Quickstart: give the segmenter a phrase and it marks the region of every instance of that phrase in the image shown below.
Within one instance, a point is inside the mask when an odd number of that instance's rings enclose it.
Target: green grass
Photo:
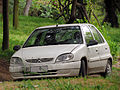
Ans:
[[[12,51],[13,46],[18,45],[23,45],[23,44],[30,34],[34,29],[41,26],[54,25],[58,23],[60,24],[64,21],[56,21],[52,19],[46,18],[32,17],[28,16],[28,17],[23,16],[19,16],[19,25],[18,29],[14,29],[12,25],[13,25],[12,20],[13,19],[11,14],[10,16],[9,19],[10,20],[9,25],[9,35],[10,33],[9,38],[9,50],[7,50],[3,52],[1,48],[2,48],[2,44],[3,30],[2,25],[3,25],[2,21],[2,17],[0,14],[0,58],[2,58],[9,59],[14,52],[13,49]]]
[[[86,78],[78,77],[61,78],[54,78],[38,79],[29,80],[17,81],[9,81],[9,82],[7,81],[0,84],[0,90],[5,90],[3,89],[10,90],[14,90],[12,89],[17,90],[119,90],[120,88],[120,69],[114,68],[113,67],[113,71],[112,75],[106,78],[104,78],[98,75],[99,76],[87,76]]]

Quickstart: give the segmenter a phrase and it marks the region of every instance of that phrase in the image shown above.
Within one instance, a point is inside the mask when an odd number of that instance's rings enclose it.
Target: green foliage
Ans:
[[[32,2],[32,6],[30,10],[30,15],[33,16],[37,16],[45,18],[47,17],[48,18],[52,18],[57,14],[57,10],[56,9],[52,7],[52,5],[49,0],[44,2],[43,4],[42,1],[38,2],[38,0],[33,0]]]
[[[26,0],[19,0],[19,14],[22,15],[23,13],[24,8],[26,3]],[[9,0],[9,13],[12,14],[13,14],[13,12],[14,0]]]
[[[117,58],[120,54],[120,38],[119,40],[120,36],[119,29],[115,28],[111,28],[107,23],[103,25],[101,30],[100,26],[99,29],[107,41],[110,47],[111,53],[115,60],[117,59]]]
[[[35,90],[35,88],[32,83],[31,80],[27,80],[29,81],[22,81],[25,83],[18,86],[20,89],[26,89]]]
[[[23,15],[24,8],[26,3],[26,0],[19,0],[19,14],[22,15]]]
[[[32,8],[38,10],[40,9],[40,3],[38,3],[38,0],[32,0]]]
[[[88,22],[85,17],[85,20],[81,19],[76,19],[75,23],[88,23]]]
[[[9,0],[9,13],[12,14],[13,12],[14,0]]]
[[[70,17],[72,5],[72,0],[51,0],[52,7],[56,10],[57,10],[57,13],[55,13],[55,17],[56,15],[55,19],[59,19],[60,18],[65,19],[63,20],[67,22],[67,20],[68,22]]]
[[[41,10],[40,9],[41,13],[40,17],[44,17],[45,19],[45,17],[52,18],[54,17],[54,13],[57,13],[56,9],[52,8],[51,4],[47,5],[48,6],[44,5],[41,4],[40,6]]]

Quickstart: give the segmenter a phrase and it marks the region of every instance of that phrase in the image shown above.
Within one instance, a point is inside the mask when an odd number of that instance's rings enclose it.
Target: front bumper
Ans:
[[[10,66],[9,69],[10,72],[12,77],[14,78],[12,79],[23,79],[27,78],[25,79],[32,78],[40,78],[49,77],[53,77],[68,76],[77,76],[79,73],[81,65],[80,67],[81,63],[81,61],[75,61],[77,62],[62,63],[48,64],[45,65],[49,68],[48,69],[47,72],[43,72],[33,73],[28,73],[30,72],[24,73],[23,70],[24,72],[24,67],[22,66]],[[31,68],[29,67],[31,66],[28,67],[27,65],[27,69]],[[37,66],[39,65],[35,65],[33,66]],[[41,66],[40,64],[39,66]]]

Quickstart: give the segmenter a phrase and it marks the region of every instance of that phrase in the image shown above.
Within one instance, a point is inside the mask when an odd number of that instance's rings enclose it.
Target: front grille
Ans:
[[[36,63],[49,62],[51,61],[55,58],[43,58],[39,59],[27,59],[26,61],[29,63]]]

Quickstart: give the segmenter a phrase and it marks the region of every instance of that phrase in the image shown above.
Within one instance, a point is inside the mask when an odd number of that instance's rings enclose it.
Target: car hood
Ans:
[[[20,57],[24,59],[24,60],[28,59],[32,59],[45,58],[54,58],[54,59],[58,57],[60,55],[65,53],[69,53],[76,48],[79,44],[71,44],[69,45],[56,45],[42,46],[32,47],[22,48],[13,55],[13,57]]]

